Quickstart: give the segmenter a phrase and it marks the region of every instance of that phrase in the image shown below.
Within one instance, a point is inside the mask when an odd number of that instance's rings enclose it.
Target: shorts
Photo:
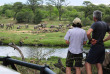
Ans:
[[[67,55],[66,62],[66,67],[73,67],[73,63],[75,67],[82,67],[83,66],[82,63],[83,56],[82,53],[78,54],[72,54],[69,50]]]
[[[91,64],[95,64],[99,63],[102,64],[105,58],[105,49],[104,45],[100,45],[96,44],[98,45],[92,45],[90,50],[87,56],[86,61],[87,62]]]

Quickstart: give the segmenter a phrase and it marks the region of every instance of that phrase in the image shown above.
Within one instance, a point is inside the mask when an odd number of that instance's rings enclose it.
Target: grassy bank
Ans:
[[[36,33],[37,31],[38,30],[34,30],[34,25],[37,25],[35,24],[29,24],[29,28],[26,29],[25,26],[26,23],[20,23],[14,24],[14,28],[11,30],[7,29],[9,30],[6,30],[6,24],[8,23],[12,23],[17,22],[12,20],[14,19],[9,19],[3,18],[1,19],[2,21],[0,23],[4,23],[5,24],[4,28],[0,28],[0,44],[2,44],[6,45],[12,42],[16,44],[16,45],[20,45],[20,41],[22,44],[23,45],[29,45],[44,46],[64,46],[62,47],[67,46],[65,43],[64,37],[66,33],[67,30],[66,30],[62,32],[61,31],[57,32],[40,33]],[[43,22],[47,23],[47,28],[51,27],[49,26],[52,25],[58,26],[60,24],[64,24],[66,27],[66,24],[69,22],[67,21],[44,21],[41,23],[45,23]],[[17,29],[17,25],[18,27],[19,25],[23,27],[21,29]]]
[[[37,46],[57,46],[66,47],[69,45],[66,45],[64,38],[64,37],[66,33],[67,32],[62,33],[64,32],[60,32],[46,33],[42,33],[36,34],[35,32],[35,34],[24,31],[8,30],[7,31],[1,30],[0,33],[0,40],[1,44],[7,45],[9,45],[7,44],[12,42],[16,44],[16,45],[20,45],[20,42],[22,42],[22,45],[27,45],[34,46],[32,45]],[[110,41],[106,41],[108,42],[105,42],[105,47],[110,47]],[[86,46],[88,46],[87,44]]]
[[[0,44],[7,45],[12,42],[16,44],[16,45],[20,45],[20,44],[24,45],[28,45],[41,46],[55,46],[66,47],[69,45],[66,45],[64,38],[65,35],[68,29],[65,29],[63,31],[55,32],[51,32],[41,33],[43,32],[37,33],[37,30],[34,30],[34,25],[37,25],[35,24],[29,24],[29,28],[26,29],[25,26],[26,23],[20,23],[14,24],[14,28],[11,30],[7,29],[9,30],[6,30],[6,24],[9,23],[13,23],[17,22],[12,20],[14,19],[9,19],[3,18],[1,19],[2,21],[0,23],[4,23],[5,24],[4,28],[0,28]],[[62,24],[64,25],[64,28],[66,28],[66,25],[70,22],[66,21],[46,21],[48,20],[41,22],[44,23],[44,22],[47,23],[47,30],[50,26],[51,25],[59,26],[57,25]],[[110,41],[106,41],[108,42],[105,42],[105,46],[108,47],[110,47]],[[17,28],[19,25],[23,27],[21,29],[17,29]],[[90,28],[88,27],[83,27],[83,29],[87,30]],[[109,34],[105,35],[108,36],[108,35]],[[86,46],[88,46],[87,44]]]
[[[36,45],[51,46],[66,46],[64,39],[64,37],[65,33],[57,32],[59,33],[42,33],[38,34],[24,33],[25,32],[21,33],[15,33],[17,32],[13,33],[15,31],[2,31],[0,34],[0,40],[3,44],[7,44],[11,42],[15,43],[15,44],[19,45],[21,41],[23,44],[24,45]]]

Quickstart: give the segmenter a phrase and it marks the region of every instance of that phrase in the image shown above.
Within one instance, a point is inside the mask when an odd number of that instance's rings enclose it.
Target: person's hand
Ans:
[[[83,44],[84,45],[88,42],[84,41]]]
[[[94,46],[97,42],[97,40],[93,39],[91,41],[92,46],[93,44]]]

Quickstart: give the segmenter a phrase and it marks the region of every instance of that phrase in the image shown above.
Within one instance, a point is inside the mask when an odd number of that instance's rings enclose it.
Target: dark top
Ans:
[[[91,27],[93,30],[92,34],[92,38],[97,40],[97,41],[96,45],[97,44],[103,45],[103,40],[107,31],[108,33],[110,30],[109,25],[106,23],[102,21],[98,21],[94,23],[93,23]]]

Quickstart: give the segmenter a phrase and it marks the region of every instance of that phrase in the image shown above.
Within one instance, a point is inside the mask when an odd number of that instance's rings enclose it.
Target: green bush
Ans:
[[[19,23],[24,22],[25,16],[24,12],[19,12],[16,17],[17,22]]]
[[[84,17],[84,16],[83,12],[78,12],[75,10],[73,11],[68,11],[68,13],[64,16],[67,16],[68,21],[72,22],[76,17],[79,17],[80,19]]]
[[[24,15],[25,17],[24,21],[27,23],[29,23],[33,22],[34,15],[32,11],[26,11]]]
[[[48,18],[50,19],[48,20],[55,20],[57,18],[56,14],[52,13],[52,16]]]
[[[12,10],[6,10],[5,13],[6,17],[10,18],[13,17],[14,13]]]
[[[84,18],[82,19],[82,23],[84,26],[91,25],[93,23],[92,20],[91,20],[88,18]]]
[[[105,22],[110,23],[110,15],[109,15],[105,17],[104,20]]]
[[[25,11],[27,12],[22,11],[24,12],[19,12],[17,15],[16,19],[18,23],[20,23],[24,22],[28,23],[33,21],[34,14],[30,11]]]
[[[42,14],[41,14],[40,10],[36,10],[34,19],[34,23],[36,23],[37,24],[41,22],[43,18],[42,19]]]

